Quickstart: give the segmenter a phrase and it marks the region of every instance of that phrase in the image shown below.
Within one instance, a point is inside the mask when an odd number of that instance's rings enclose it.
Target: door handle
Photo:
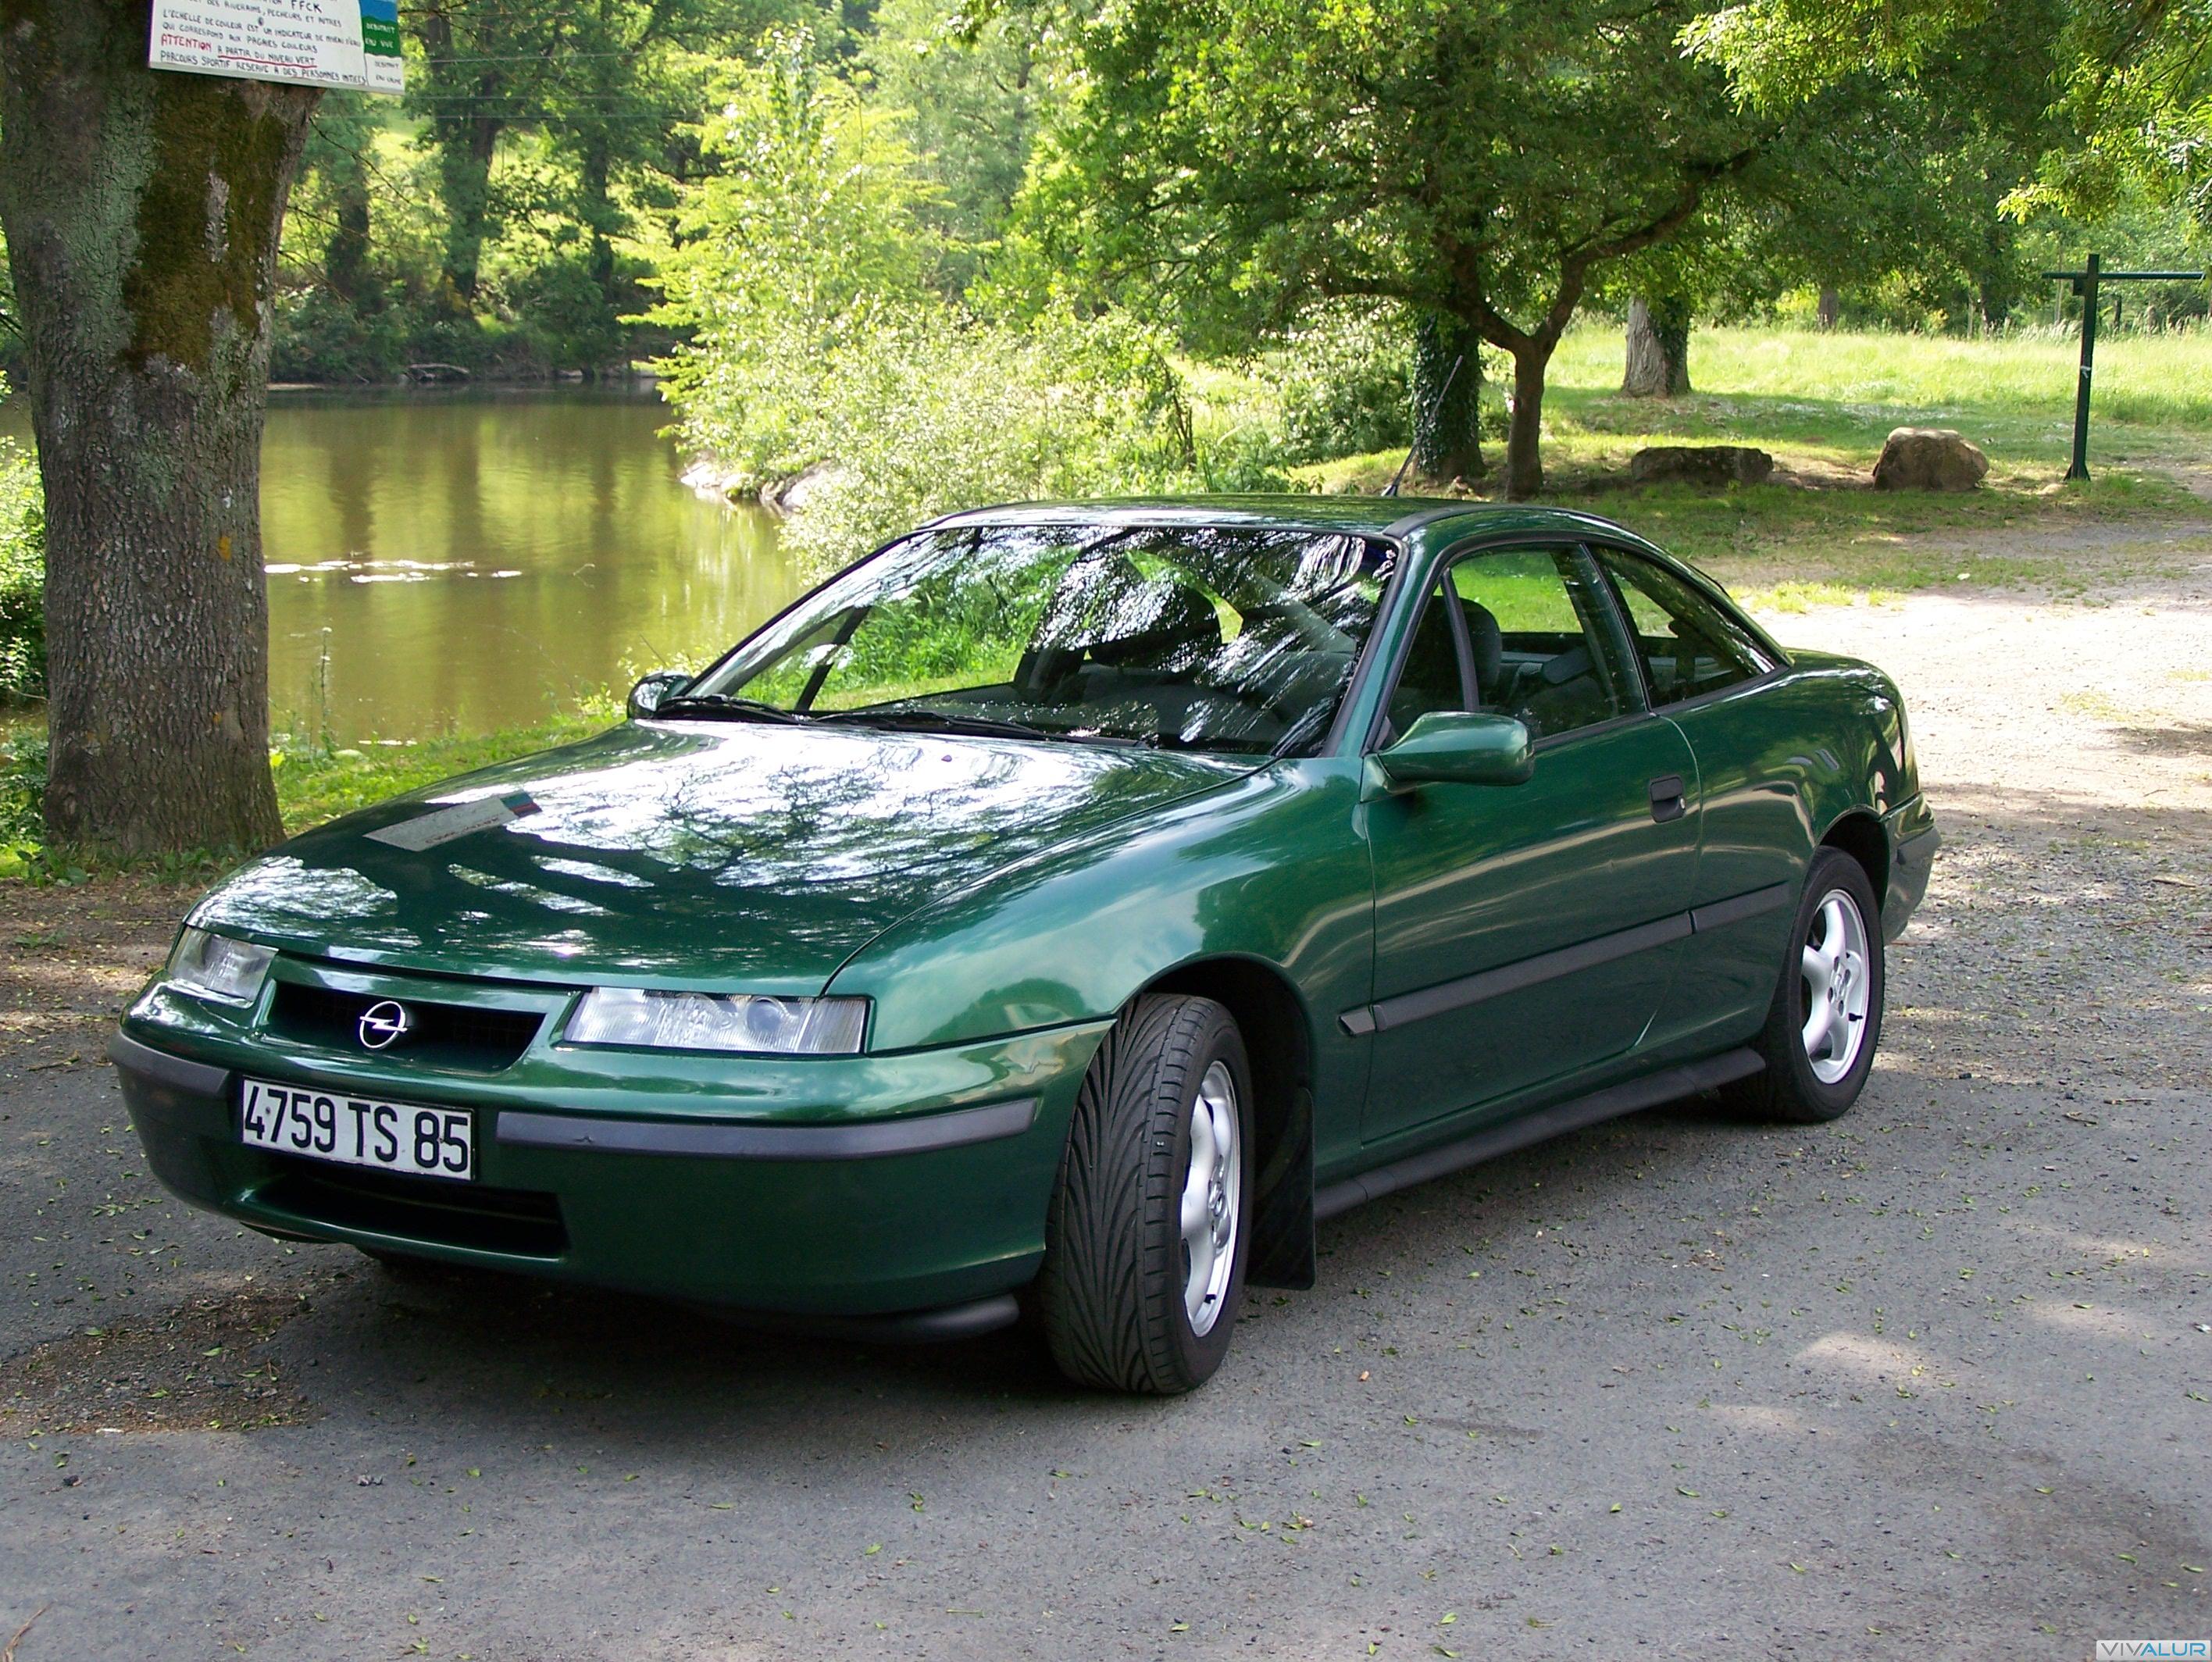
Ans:
[[[1680,818],[1686,813],[1686,789],[1684,779],[1677,773],[1654,778],[1650,783],[1649,790],[1651,816],[1655,822],[1664,823]]]

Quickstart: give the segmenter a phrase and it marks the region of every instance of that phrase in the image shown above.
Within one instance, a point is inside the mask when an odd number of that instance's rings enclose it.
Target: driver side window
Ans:
[[[1535,741],[1555,737],[1622,716],[1632,708],[1607,610],[1600,600],[1595,572],[1577,549],[1539,547],[1487,550],[1461,559],[1451,567],[1442,591],[1459,610],[1475,711],[1519,719]]]

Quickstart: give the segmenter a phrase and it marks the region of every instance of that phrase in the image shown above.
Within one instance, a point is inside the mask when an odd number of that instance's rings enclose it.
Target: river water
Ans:
[[[789,602],[800,586],[768,513],[702,500],[679,482],[680,458],[659,432],[671,413],[650,391],[579,388],[271,392],[264,446],[262,506],[270,598],[271,714],[276,730],[310,738],[326,730],[337,742],[476,733],[537,720],[599,686],[623,686],[645,668],[699,666]],[[0,428],[21,435],[27,424],[21,399],[11,400]]]
[[[339,739],[478,732],[540,719],[592,688],[626,683],[647,668],[699,666],[786,604],[799,591],[795,573],[780,552],[773,516],[702,500],[679,482],[680,458],[659,431],[671,416],[652,394],[572,388],[362,393],[272,393],[264,449],[262,505],[270,607],[272,718],[278,729],[312,735],[325,722]]]

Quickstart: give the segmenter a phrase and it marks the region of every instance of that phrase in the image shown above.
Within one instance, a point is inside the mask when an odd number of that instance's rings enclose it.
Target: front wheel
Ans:
[[[1869,1076],[1881,1025],[1885,991],[1885,961],[1879,915],[1871,883],[1858,862],[1837,849],[1822,847],[1811,864],[1765,1028],[1756,1046],[1767,1065],[1729,1093],[1737,1106],[1764,1118],[1790,1123],[1820,1123],[1838,1118],[1855,1103]]]
[[[1237,1026],[1224,1007],[1202,997],[1151,996],[1135,1001],[1107,1036],[1081,1088],[1047,1226],[1047,1249],[1037,1290],[1046,1340],[1057,1366],[1073,1381],[1103,1389],[1166,1396],[1192,1390],[1216,1371],[1228,1351],[1243,1283],[1252,1179],[1249,1065]]]

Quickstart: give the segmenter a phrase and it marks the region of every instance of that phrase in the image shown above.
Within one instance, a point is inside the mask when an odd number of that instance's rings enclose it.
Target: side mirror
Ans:
[[[1520,720],[1499,715],[1438,711],[1422,715],[1395,743],[1368,757],[1368,767],[1387,792],[1402,791],[1421,784],[1519,785],[1532,778],[1534,763],[1529,732]]]
[[[627,701],[627,715],[633,719],[643,719],[652,715],[670,695],[690,683],[695,678],[690,672],[665,670],[650,672],[641,678],[631,689]]]

